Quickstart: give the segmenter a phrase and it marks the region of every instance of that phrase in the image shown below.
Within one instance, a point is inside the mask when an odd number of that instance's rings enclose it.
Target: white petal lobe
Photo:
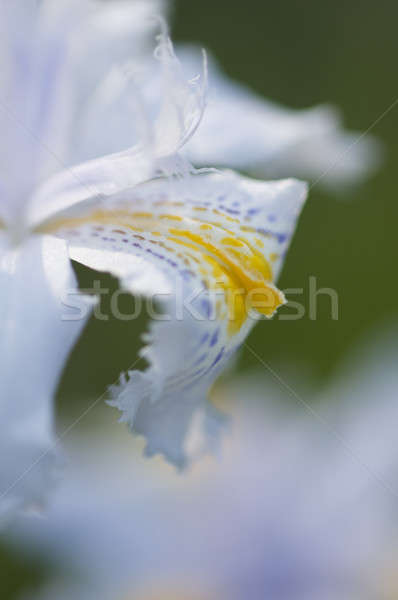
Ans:
[[[209,60],[209,96],[207,109],[197,133],[189,142],[186,149],[187,156],[196,166],[213,165],[244,170],[259,177],[283,177],[292,175],[311,179],[329,187],[347,186],[367,177],[379,167],[382,154],[380,142],[368,134],[364,137],[360,132],[344,131],[341,114],[333,106],[321,105],[299,110],[287,108],[261,97],[243,85],[228,79],[221,71],[215,61]],[[187,75],[198,70],[198,48],[182,47],[178,52]]]
[[[154,58],[142,62],[138,76],[131,66],[115,73],[120,85],[120,102],[116,103],[111,99],[108,107],[112,114],[99,101],[94,104],[97,114],[93,116],[94,130],[98,132],[98,122],[113,124],[113,117],[117,116],[119,123],[116,134],[112,124],[105,129],[111,129],[119,151],[86,161],[59,171],[40,186],[32,196],[28,210],[28,225],[34,226],[57,212],[94,197],[109,196],[160,175],[186,174],[193,170],[189,162],[179,154],[179,150],[192,136],[201,121],[206,101],[206,61],[199,65],[197,76],[192,79],[186,79],[168,36],[161,34]],[[88,146],[106,150],[115,145],[102,146],[91,141]],[[137,101],[132,105],[133,98]]]
[[[271,316],[284,301],[283,294],[273,285],[284,260],[306,192],[306,185],[294,180],[265,183],[242,178],[232,173],[219,173],[151,181],[103,201],[95,200],[69,210],[46,223],[42,229],[68,239],[72,258],[97,269],[109,271],[119,277],[123,287],[133,293],[143,294],[152,299],[153,319],[143,353],[150,366],[143,372],[133,371],[122,377],[120,385],[112,389],[113,402],[122,412],[123,418],[133,430],[146,436],[148,454],[162,453],[180,467],[187,463],[188,430],[197,411],[205,411],[208,390],[245,338],[260,314]],[[213,437],[217,419],[207,409],[205,436]]]
[[[75,278],[71,269],[64,242],[55,238],[43,238],[36,236],[17,249],[11,248],[3,237],[3,247],[0,257],[0,277],[2,293],[0,300],[0,317],[2,324],[0,339],[0,510],[0,519],[8,516],[12,511],[39,505],[43,502],[54,480],[55,450],[53,424],[53,398],[64,363],[89,314],[89,307],[82,298],[81,305],[85,310],[76,321],[74,312],[61,302],[68,302],[68,294],[77,294]]]

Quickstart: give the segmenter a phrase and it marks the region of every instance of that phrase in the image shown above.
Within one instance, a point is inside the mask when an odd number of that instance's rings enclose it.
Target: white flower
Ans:
[[[160,463],[147,464],[123,453],[124,439],[117,443],[93,433],[93,439],[85,437],[83,449],[75,438],[71,473],[59,491],[45,523],[28,523],[29,529],[21,528],[18,535],[20,547],[53,559],[55,581],[39,599],[117,600],[121,599],[158,600],[162,598],[250,600],[347,600],[384,597],[379,586],[373,595],[370,590],[386,566],[396,538],[395,519],[397,462],[395,449],[397,410],[396,338],[380,338],[363,361],[364,344],[360,345],[361,361],[347,360],[346,367],[320,397],[305,398],[319,409],[320,420],[298,407],[296,412],[287,411],[285,395],[262,374],[234,380],[217,388],[218,400],[234,408],[234,430],[219,461],[201,462],[182,480]]]
[[[160,304],[169,320],[152,324],[145,353],[150,365],[145,373],[130,372],[113,392],[113,401],[132,428],[148,437],[148,453],[162,452],[178,465],[186,463],[185,435],[193,414],[205,406],[208,388],[250,330],[253,320],[248,318],[248,309],[261,299],[260,312],[270,315],[284,300],[273,283],[282,264],[306,190],[304,184],[291,180],[269,183],[248,180],[231,173],[190,173],[192,167],[177,154],[197,128],[204,110],[206,78],[186,82],[167,36],[161,34],[155,57],[145,52],[156,23],[145,18],[158,3],[120,1],[108,4],[86,1],[46,0],[38,4],[32,0],[6,0],[0,5],[3,49],[1,79],[0,209],[1,347],[0,388],[1,442],[0,511],[39,503],[47,488],[54,445],[52,422],[52,399],[64,361],[84,324],[88,309],[76,320],[63,305],[77,288],[68,257],[94,268],[111,272],[127,291],[144,295],[167,294]],[[117,124],[121,104],[130,108],[131,126],[123,125],[130,141],[124,147]],[[193,297],[194,316],[184,307],[182,315],[177,315],[177,301]],[[214,419],[203,419],[207,433],[214,435]],[[227,304],[231,292],[239,293],[231,308]],[[123,150],[98,159],[102,151]],[[91,160],[73,166],[77,157]]]
[[[259,177],[299,176],[315,181],[321,185],[331,188],[343,187],[370,176],[380,165],[382,151],[380,143],[371,135],[364,136],[358,132],[348,132],[343,129],[341,116],[336,108],[328,105],[322,105],[300,110],[286,108],[259,96],[245,86],[229,79],[224,75],[214,60],[209,60],[209,98],[207,110],[197,135],[190,141],[186,149],[189,159],[196,165],[210,164],[243,170]],[[197,71],[197,49],[190,47],[179,48],[179,56],[188,74]]]

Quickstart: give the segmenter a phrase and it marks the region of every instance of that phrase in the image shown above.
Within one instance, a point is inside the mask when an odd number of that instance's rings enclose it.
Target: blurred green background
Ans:
[[[197,42],[212,51],[230,76],[249,85],[258,93],[288,106],[300,108],[326,102],[334,104],[342,110],[346,127],[366,131],[398,98],[396,67],[398,52],[397,20],[398,4],[392,0],[354,0],[350,2],[335,0],[287,0],[280,2],[261,0],[176,0],[171,30],[175,41]],[[308,287],[309,276],[316,276],[319,287],[333,287],[339,294],[340,315],[337,321],[331,320],[328,298],[319,298],[318,318],[312,322],[307,315],[300,321],[262,321],[250,335],[249,344],[269,364],[283,374],[293,365],[303,366],[316,383],[324,381],[351,346],[369,328],[398,314],[397,241],[398,206],[396,197],[398,153],[398,104],[372,128],[372,133],[382,140],[386,149],[385,162],[377,175],[344,196],[325,194],[318,185],[312,189],[280,281],[280,287]],[[129,368],[136,358],[145,321],[119,322],[111,319],[105,322],[92,321],[73,354],[65,371],[58,395],[60,412],[72,421],[117,378],[121,370]],[[0,598],[14,598],[27,583],[35,583],[43,571],[0,551]],[[258,366],[256,358],[244,348],[237,367],[240,371]],[[82,287],[88,287],[99,276],[79,267],[78,274]],[[119,307],[127,312],[133,301],[126,297]],[[101,276],[103,286],[117,286],[113,279]],[[109,419],[118,416],[109,409]]]

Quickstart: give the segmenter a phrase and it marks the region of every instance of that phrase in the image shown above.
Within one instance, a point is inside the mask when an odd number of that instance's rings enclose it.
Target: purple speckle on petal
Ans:
[[[216,330],[212,336],[210,342],[210,346],[212,347],[217,344],[219,337],[219,330]]]
[[[240,210],[234,209],[229,208],[223,205],[220,205],[220,209],[221,209],[228,213],[229,214],[236,215],[240,215]]]
[[[206,360],[207,356],[206,354],[202,354],[196,362],[195,360],[194,366],[198,365]]]
[[[211,366],[212,367],[214,367],[221,359],[224,353],[224,348],[222,348],[214,360]]]
[[[254,208],[255,207],[251,208],[247,211],[247,215],[252,216],[256,215],[257,214],[262,210],[258,207]]]
[[[190,280],[193,275],[192,271],[191,271],[188,269],[184,269],[180,271],[180,273],[184,280]]]
[[[209,333],[208,332],[204,334],[200,341],[200,345],[205,344],[209,337]]]
[[[207,318],[209,318],[211,314],[211,304],[208,298],[203,298],[201,301],[201,306]]]

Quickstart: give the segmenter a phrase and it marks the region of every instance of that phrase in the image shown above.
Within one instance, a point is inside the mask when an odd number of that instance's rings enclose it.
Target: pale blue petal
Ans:
[[[157,23],[154,17],[162,10],[162,2],[158,0],[119,0],[110,4],[96,0],[47,0],[43,2],[15,0],[4,0],[0,7],[1,60],[0,91],[0,128],[2,135],[0,146],[0,213],[3,219],[12,222],[22,219],[21,209],[26,205],[34,188],[49,176],[73,164],[134,145],[140,140],[142,132],[137,124],[137,115],[131,107],[130,119],[136,124],[126,147],[111,123],[96,118],[99,114],[95,107],[96,90],[111,69],[127,60],[133,60],[137,68],[150,56],[154,49]],[[93,130],[103,132],[104,144],[99,144],[90,137]],[[94,113],[94,123],[90,113]]]
[[[381,144],[373,136],[344,130],[341,114],[332,106],[322,105],[300,110],[288,108],[261,97],[244,85],[229,79],[224,75],[214,60],[209,59],[209,99],[205,115],[196,135],[191,139],[187,147],[187,156],[196,166],[213,165],[244,170],[258,177],[274,177],[295,176],[316,181],[325,186],[343,186],[358,182],[368,177],[379,167],[382,156]],[[181,47],[178,52],[187,76],[193,76],[199,67],[199,48]]]
[[[74,309],[68,307],[68,300],[77,298],[76,282],[69,260],[64,242],[55,238],[34,236],[19,248],[9,247],[3,235],[2,240],[3,247],[0,259],[0,276],[2,293],[0,299],[0,318],[2,325],[0,340],[0,516],[5,517],[10,511],[39,505],[44,501],[53,481],[56,452],[53,424],[53,404],[56,387],[69,352],[84,326],[90,311],[90,304],[82,297],[80,301],[82,312],[76,321]]]
[[[205,410],[203,437],[214,439],[214,430],[218,428],[214,413],[205,408],[208,389],[241,345],[255,322],[251,312],[250,292],[254,290],[265,300],[266,306],[253,311],[259,316],[259,310],[270,317],[285,298],[274,285],[284,260],[306,192],[306,184],[293,180],[259,182],[228,173],[194,175],[180,179],[158,179],[105,199],[98,199],[71,208],[43,225],[42,231],[52,232],[69,241],[72,258],[96,270],[109,271],[120,279],[122,287],[134,293],[158,298],[164,318],[152,321],[143,354],[151,366],[143,373],[132,371],[122,378],[119,386],[112,390],[114,402],[131,428],[147,438],[149,454],[161,452],[177,465],[183,466],[189,457],[185,442],[194,416]]]

